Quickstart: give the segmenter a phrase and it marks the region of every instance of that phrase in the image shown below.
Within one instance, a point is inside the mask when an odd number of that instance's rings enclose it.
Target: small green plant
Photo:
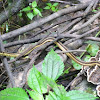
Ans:
[[[43,9],[49,9],[53,12],[57,12],[58,10],[58,3],[50,4],[52,3],[45,3],[48,5]]]
[[[20,11],[19,15],[21,18],[24,11],[26,13],[28,18],[32,20],[34,16],[38,15],[39,13],[39,17],[40,15],[42,17],[41,11],[43,10],[41,9],[37,6],[37,2],[35,1],[33,1],[33,2],[29,4],[30,5]]]
[[[86,55],[86,58],[85,56],[84,61],[88,62],[90,58],[96,55],[99,50],[99,46],[98,46],[100,43],[98,42],[91,41],[86,41],[88,42],[84,42],[89,44],[87,48],[86,47],[86,51],[91,55]],[[79,70],[83,67],[82,66],[78,64],[74,61],[72,60],[73,67],[77,70]],[[77,57],[79,59],[82,57]]]
[[[91,56],[95,56],[99,49],[98,42],[91,41],[88,41],[84,43],[88,43],[89,45],[87,49],[87,51]],[[99,42],[99,44],[100,44],[100,43]]]
[[[92,12],[98,12],[96,11],[100,10],[100,7],[98,7],[97,10],[95,9],[92,10]]]
[[[72,60],[73,67],[77,70],[79,70],[83,67],[81,65]],[[80,61],[80,57],[76,57],[79,59]]]
[[[70,67],[68,68],[64,71],[62,75],[67,74],[68,74],[70,69],[72,68]]]
[[[94,9],[93,8],[92,12],[96,12],[98,10]]]
[[[61,59],[54,51],[55,50],[51,50],[45,58],[42,66],[42,70],[41,74],[33,65],[33,67],[30,72],[28,78],[28,86],[32,89],[26,89],[26,92],[24,89],[20,88],[8,88],[4,90],[3,89],[0,93],[0,100],[30,100],[29,96],[27,95],[29,94],[32,99],[35,100],[94,100],[98,97],[96,97],[91,94],[84,92],[76,90],[71,91],[67,92],[66,91],[64,88],[64,86],[60,85],[57,84],[56,81],[61,74],[63,73],[64,69],[64,65]],[[48,95],[43,95],[47,93],[48,93]],[[28,91],[28,94],[27,93]]]

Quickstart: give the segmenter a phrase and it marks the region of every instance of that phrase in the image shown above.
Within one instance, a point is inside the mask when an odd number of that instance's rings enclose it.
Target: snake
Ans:
[[[65,51],[68,51],[68,48],[65,46],[59,41],[55,41],[54,42],[55,38],[51,37],[47,37],[49,38],[45,38],[42,42],[41,40],[41,43],[40,43],[27,52],[26,53],[24,56],[28,55],[30,53],[35,49],[43,45],[48,42],[52,42],[53,41],[61,50],[66,52],[66,53],[67,56],[77,63],[84,66],[93,66],[97,65],[100,66],[100,62],[98,61],[92,61],[86,62],[78,59],[73,53],[69,52],[67,52]],[[13,57],[17,57],[21,54],[13,53],[0,52],[0,56],[4,56]]]

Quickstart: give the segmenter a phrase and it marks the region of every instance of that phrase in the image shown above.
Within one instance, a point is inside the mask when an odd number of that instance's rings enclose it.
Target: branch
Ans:
[[[51,15],[44,18],[42,18],[39,20],[35,21],[32,23],[18,29],[13,31],[6,34],[3,34],[2,36],[2,40],[4,40],[17,36],[29,31],[44,24],[47,22],[52,20],[62,15],[77,11],[78,10],[86,8],[89,4],[88,3],[86,4],[80,4],[80,5],[67,8],[61,10]]]
[[[19,1],[15,2],[6,8],[6,11],[2,11],[0,14],[0,25],[4,23],[6,20],[17,12],[24,6],[24,2],[23,1],[25,0],[17,0]]]
[[[69,35],[61,34],[60,37],[63,38],[75,38],[68,41],[66,42],[68,43],[70,43],[78,39],[83,38],[87,40],[91,40],[100,42],[100,38],[94,37],[84,37],[88,35],[88,34],[92,34],[91,33],[98,30],[99,28],[100,27],[95,27],[97,28],[92,29],[89,31],[85,33],[84,33],[81,35],[67,34]],[[41,35],[28,39],[16,41],[5,44],[4,43],[4,47],[8,48],[7,47],[17,46],[15,45],[20,45],[24,44],[33,43],[42,39],[47,35]],[[53,37],[57,37],[56,33],[55,35],[50,34],[52,35],[49,36]],[[69,42],[69,41],[70,41],[71,42]]]
[[[14,79],[12,73],[8,64],[7,59],[5,56],[3,59],[3,63],[8,74],[9,78],[11,82],[12,87],[15,87],[15,84]],[[0,36],[0,51],[3,52],[4,52],[4,48],[1,37],[1,33]]]
[[[82,38],[86,36],[99,29],[99,27],[95,27],[95,28],[85,33],[84,33],[78,37],[77,37],[73,39],[71,39],[65,42],[64,45],[66,45],[78,39]]]
[[[17,0],[15,1],[6,8],[5,7],[5,11],[2,11],[0,14],[0,25],[4,23],[8,18],[9,20],[9,16],[10,17],[16,13],[20,11],[18,10],[20,10],[25,7],[25,5],[29,3],[31,1],[35,1],[33,0],[27,0],[29,1],[25,0],[27,1],[23,0]]]

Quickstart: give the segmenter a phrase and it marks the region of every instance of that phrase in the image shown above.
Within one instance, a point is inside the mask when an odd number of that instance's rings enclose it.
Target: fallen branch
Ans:
[[[42,18],[39,20],[35,21],[32,23],[20,28],[10,32],[6,34],[4,34],[0,37],[2,37],[2,40],[4,40],[17,36],[29,31],[44,24],[47,22],[48,22],[62,15],[77,11],[81,9],[83,9],[87,7],[88,5],[88,3],[84,4],[80,4],[80,5],[67,8],[61,10],[47,17],[43,18]]]
[[[6,9],[5,7],[5,10],[0,13],[0,25],[4,23],[8,18],[9,20],[9,16],[10,17],[16,13],[20,11],[18,10],[20,10],[25,7],[25,5],[33,1],[29,0],[26,0],[28,1],[22,0],[15,0],[17,1],[13,1],[12,5],[11,3]],[[38,1],[39,0],[37,0],[37,1]]]
[[[84,33],[81,35],[68,34],[64,35],[66,34],[61,34],[60,37],[63,38],[75,38],[71,40],[70,39],[69,43],[71,43],[71,42],[76,40],[80,38],[83,38],[89,40],[87,39],[91,40],[100,41],[100,38],[94,37],[84,37],[86,36],[90,33],[98,30],[100,28],[98,27],[95,28],[91,30],[87,32],[89,33]],[[11,42],[3,45],[5,46],[3,47],[9,47],[19,45],[31,43],[33,43],[42,39],[47,35],[39,35],[39,36],[29,39],[22,40],[18,41]],[[57,37],[57,35],[49,35],[52,37]],[[68,42],[67,42],[67,43],[68,43]]]
[[[12,73],[8,64],[7,59],[5,56],[2,60],[3,60],[3,63],[7,72],[8,75],[11,82],[12,87],[15,87],[15,84],[14,79]],[[1,37],[1,33],[0,36],[0,51],[3,52],[4,52],[4,49]]]

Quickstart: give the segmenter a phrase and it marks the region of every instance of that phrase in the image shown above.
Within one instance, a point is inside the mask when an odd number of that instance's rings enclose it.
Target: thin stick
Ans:
[[[8,64],[7,59],[6,57],[3,57],[3,63],[8,74],[9,78],[11,82],[12,87],[15,87],[15,84],[14,79],[12,73]],[[1,34],[0,35],[0,48],[2,52],[4,52],[4,48],[2,43]]]
[[[72,83],[80,76],[83,74],[84,74],[84,73],[88,68],[89,67],[85,68],[85,69],[80,71],[74,79],[69,83],[65,89],[67,90]]]

